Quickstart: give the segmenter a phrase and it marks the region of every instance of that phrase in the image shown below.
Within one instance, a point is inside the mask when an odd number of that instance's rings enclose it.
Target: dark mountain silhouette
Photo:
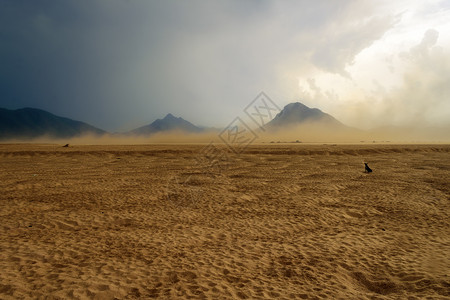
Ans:
[[[274,119],[269,122],[265,127],[269,129],[280,129],[293,126],[304,124],[306,123],[311,124],[319,124],[323,126],[330,127],[338,128],[342,129],[348,127],[343,124],[330,115],[316,108],[310,108],[303,104],[299,102],[294,102],[296,103],[291,103],[285,106],[280,113],[277,114]]]
[[[176,130],[193,133],[198,133],[204,131],[204,129],[194,125],[180,117],[176,117],[169,113],[162,119],[158,119],[151,123],[151,124],[140,127],[129,132],[129,133],[137,135],[146,135],[153,134],[159,132],[169,131]]]
[[[102,130],[85,123],[67,118],[60,117],[43,110],[32,108],[24,108],[15,110],[11,110],[0,108],[0,140],[11,139],[28,139],[43,136],[54,138],[69,138],[87,134],[101,135],[107,133]]]

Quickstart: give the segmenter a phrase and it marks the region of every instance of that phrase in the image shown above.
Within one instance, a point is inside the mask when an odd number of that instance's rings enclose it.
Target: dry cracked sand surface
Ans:
[[[212,166],[205,166],[214,155],[204,153],[204,145],[78,146],[66,148],[56,145],[0,145],[0,299],[125,299],[148,298],[175,299],[186,298],[232,299],[450,299],[450,145],[252,145],[239,155],[229,153]],[[375,171],[370,174],[364,173],[363,160]]]

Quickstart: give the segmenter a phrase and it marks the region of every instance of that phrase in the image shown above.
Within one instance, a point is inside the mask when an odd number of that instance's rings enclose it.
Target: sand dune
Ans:
[[[444,299],[450,297],[450,145],[254,145],[238,156],[218,145],[227,155],[219,158],[214,166],[199,163],[204,145],[74,146],[18,144],[0,146],[0,227],[0,299],[40,298],[61,299],[127,299],[150,298],[173,299],[187,298],[232,299]],[[363,161],[368,162],[374,173],[365,175]]]

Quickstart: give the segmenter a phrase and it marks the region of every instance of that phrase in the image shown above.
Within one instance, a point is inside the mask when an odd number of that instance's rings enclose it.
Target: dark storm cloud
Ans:
[[[147,123],[170,112],[201,124],[224,125],[262,90],[286,102],[290,101],[293,76],[287,74],[294,72],[301,73],[316,67],[329,72],[345,74],[345,67],[353,61],[354,57],[392,26],[393,18],[389,16],[371,16],[373,6],[363,1],[164,1],[86,1],[82,0],[48,1],[0,1],[0,91],[2,107],[15,108],[27,106],[45,109],[54,113],[85,121],[108,130],[130,129]]]
[[[115,125],[114,116],[127,111],[127,101],[132,100],[122,85],[126,85],[127,75],[132,72],[128,69],[144,48],[148,52],[157,51],[156,46],[143,42],[139,39],[141,24],[149,16],[130,4],[122,2],[111,2],[108,6],[92,0],[90,4],[85,1],[36,1],[26,2],[1,2],[1,40],[3,45],[0,58],[2,67],[1,77],[2,83],[1,88],[2,100],[10,107],[31,106],[38,107],[81,119],[87,119],[96,125],[109,127]],[[158,45],[158,37],[149,37]],[[156,19],[161,17],[151,16]]]

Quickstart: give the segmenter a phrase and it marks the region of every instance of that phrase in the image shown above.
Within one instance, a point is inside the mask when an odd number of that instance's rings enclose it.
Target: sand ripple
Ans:
[[[442,145],[255,145],[239,156],[230,156],[219,169],[204,168],[196,163],[196,154],[201,153],[202,145],[104,146],[78,146],[64,148],[53,145],[0,145],[0,227],[0,299],[40,298],[59,299],[130,299],[151,298],[172,299],[183,298],[204,299],[445,299],[450,297],[450,154],[450,146]],[[368,161],[374,173],[364,174],[363,161]]]

